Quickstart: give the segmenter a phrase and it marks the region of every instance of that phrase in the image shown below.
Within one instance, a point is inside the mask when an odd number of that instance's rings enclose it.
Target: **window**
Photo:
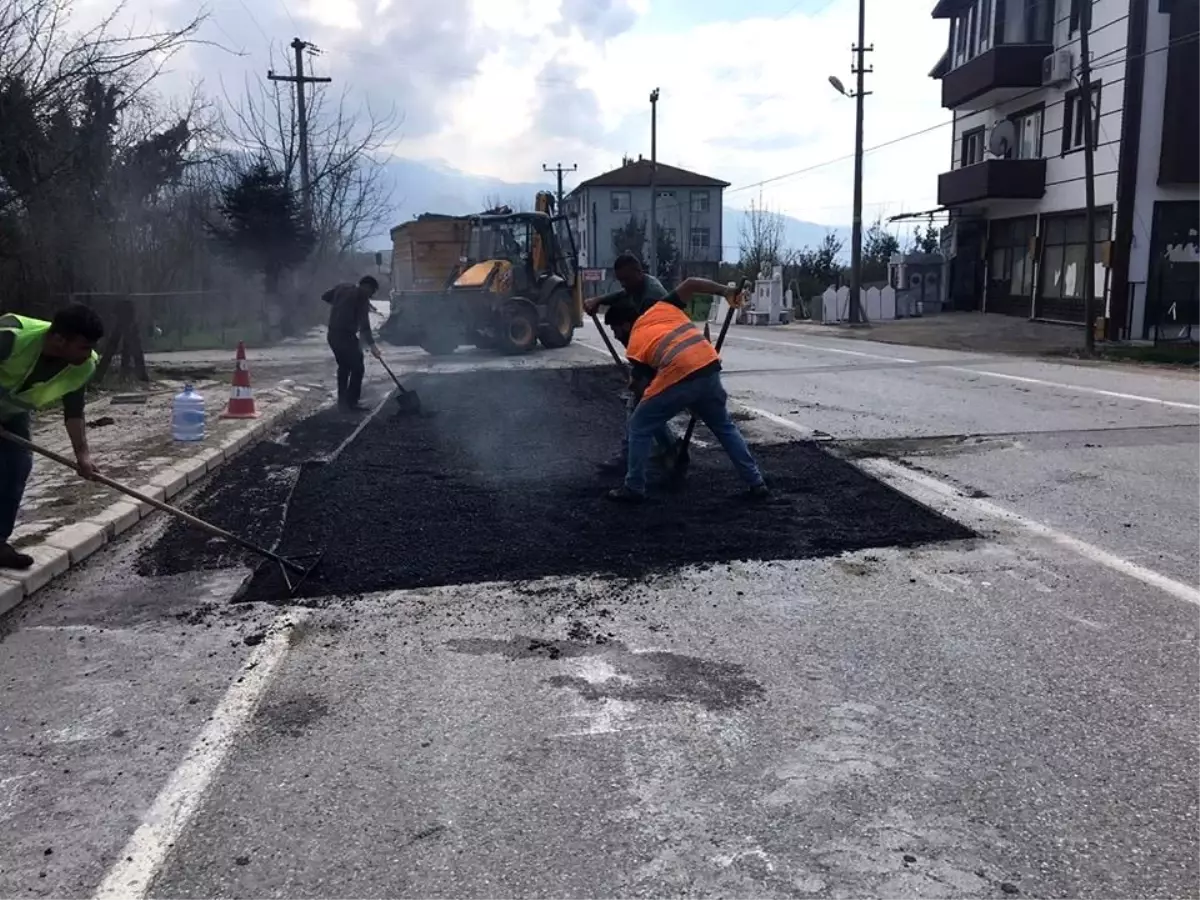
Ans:
[[[661,227],[657,230],[661,240],[665,240],[673,247],[678,248],[677,229],[668,227]]]
[[[706,227],[702,228],[692,228],[690,232],[690,251],[695,254],[705,253],[710,249],[711,233],[709,228]]]
[[[710,197],[708,191],[691,191],[690,198],[691,212],[695,214],[701,214],[708,213],[710,209]]]
[[[1081,90],[1077,89],[1067,93],[1064,99],[1064,116],[1062,150],[1063,155],[1084,148],[1084,125],[1087,118],[1083,106],[1083,95]],[[1096,82],[1091,85],[1092,113],[1092,147],[1098,145],[1100,124],[1099,119],[1101,105],[1101,82]]]
[[[993,0],[977,0],[952,21],[950,49],[952,57],[952,67],[957,67],[987,51],[992,45],[996,26]]]
[[[980,127],[964,132],[961,137],[960,168],[976,164],[984,160],[984,128]]]
[[[1009,154],[1010,158],[1023,159],[1037,159],[1043,156],[1043,130],[1044,108],[1040,106],[1009,117],[1016,129],[1016,141]]]
[[[1005,44],[1052,43],[1055,3],[1051,0],[1007,0],[999,7],[1003,9],[1001,33]]]
[[[628,191],[614,191],[610,193],[611,212],[631,212],[631,193]]]
[[[954,45],[953,66],[957,67],[963,64],[970,58],[969,51],[969,24],[967,16],[960,16],[954,20]]]
[[[1040,318],[1076,322],[1082,321],[1084,314],[1084,270],[1087,247],[1086,217],[1082,212],[1063,216],[1044,217],[1042,225],[1042,243],[1037,314]],[[1102,244],[1110,239],[1111,211],[1106,208],[1096,210],[1093,238],[1094,242],[1093,295],[1101,300],[1105,293],[1105,270]]]
[[[988,298],[1025,297],[1031,296],[1033,284],[1033,261],[1030,250],[1036,227],[1036,217],[1026,218],[992,221],[989,238]]]
[[[1069,19],[1069,35],[1075,35],[1080,29],[1081,16],[1083,3],[1082,0],[1070,0]]]

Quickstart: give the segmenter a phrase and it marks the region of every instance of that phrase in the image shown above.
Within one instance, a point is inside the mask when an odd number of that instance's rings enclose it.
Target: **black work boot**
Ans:
[[[0,568],[20,570],[24,570],[28,569],[33,565],[35,560],[32,556],[20,552],[7,543],[0,546]]]
[[[761,483],[748,489],[746,496],[750,501],[763,501],[771,498],[771,491],[765,483]]]
[[[646,498],[645,494],[639,493],[630,489],[623,485],[621,487],[611,490],[605,495],[608,500],[615,502],[629,504],[638,504],[644,502]]]
[[[627,456],[623,453],[618,453],[611,457],[607,460],[598,464],[597,467],[598,471],[605,474],[622,474],[626,471],[627,465]]]

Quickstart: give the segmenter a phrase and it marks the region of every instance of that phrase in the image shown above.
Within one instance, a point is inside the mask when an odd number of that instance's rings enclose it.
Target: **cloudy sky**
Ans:
[[[778,177],[845,156],[853,152],[854,103],[836,93],[826,80],[833,73],[849,83],[856,0],[336,0],[209,0],[202,35],[222,47],[195,47],[171,61],[171,90],[199,81],[208,93],[240,92],[245,78],[261,78],[273,59],[280,69],[287,42],[299,35],[323,50],[310,64],[356,101],[403,114],[393,153],[516,182],[540,181],[542,163],[577,163],[583,178],[616,166],[623,153],[649,155],[650,89],[659,87],[659,160],[731,181],[726,204],[742,208],[760,197],[772,209],[809,221],[836,224],[849,222],[853,167],[849,159],[789,177]],[[945,45],[945,25],[928,17],[933,0],[869,0],[867,34],[875,74],[868,76],[866,143],[869,147],[949,120],[929,72]],[[936,206],[936,174],[950,164],[948,126],[867,155],[865,191],[868,218]],[[183,0],[127,0],[127,12],[140,25],[183,20],[195,7]],[[112,4],[86,0],[80,12],[93,13]]]

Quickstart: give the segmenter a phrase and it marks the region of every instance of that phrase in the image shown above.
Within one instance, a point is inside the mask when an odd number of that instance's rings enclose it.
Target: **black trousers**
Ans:
[[[13,531],[27,481],[32,469],[33,461],[32,452],[5,440],[0,440],[0,543],[7,543]],[[4,429],[26,440],[30,439],[30,418],[28,414],[22,413],[0,423]]]
[[[359,402],[365,369],[363,351],[357,334],[344,335],[331,332],[328,336],[328,343],[333,352],[337,365],[337,393],[339,406],[354,406]]]

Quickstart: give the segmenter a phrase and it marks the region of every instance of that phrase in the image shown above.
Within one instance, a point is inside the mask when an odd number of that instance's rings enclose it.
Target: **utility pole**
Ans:
[[[309,154],[308,149],[308,127],[306,103],[305,85],[312,83],[329,83],[332,79],[328,77],[305,76],[303,51],[310,50],[316,52],[317,48],[297,37],[290,43],[295,55],[295,73],[291,75],[278,75],[269,70],[268,80],[293,83],[295,87],[299,151],[301,197],[306,223],[311,224],[312,218],[312,203]]]
[[[555,172],[557,176],[557,205],[556,209],[558,214],[562,214],[562,210],[564,197],[563,180],[563,176],[565,172],[573,172],[577,171],[577,164],[573,164],[569,169],[563,167],[560,162],[554,167],[550,167],[546,164],[542,164],[544,172]]]
[[[659,89],[655,88],[650,94],[651,112],[651,155],[650,200],[650,219],[648,231],[649,253],[649,273],[655,277],[658,275],[657,264],[657,169],[656,117],[657,103],[659,97]]]
[[[853,49],[856,55],[856,63],[852,73],[856,75],[856,90],[854,96],[856,105],[855,148],[852,225],[850,288],[849,317],[852,324],[864,322],[861,306],[862,260],[863,157],[864,153],[864,76],[869,71],[865,66],[864,53],[874,49],[865,47],[865,10],[866,0],[859,0],[857,45]]]
[[[1090,355],[1095,348],[1095,228],[1094,113],[1092,99],[1089,32],[1090,28],[1092,2],[1081,3],[1080,28],[1080,114],[1082,118],[1084,134],[1085,202],[1085,220],[1086,236],[1083,279],[1085,340],[1085,350]]]

